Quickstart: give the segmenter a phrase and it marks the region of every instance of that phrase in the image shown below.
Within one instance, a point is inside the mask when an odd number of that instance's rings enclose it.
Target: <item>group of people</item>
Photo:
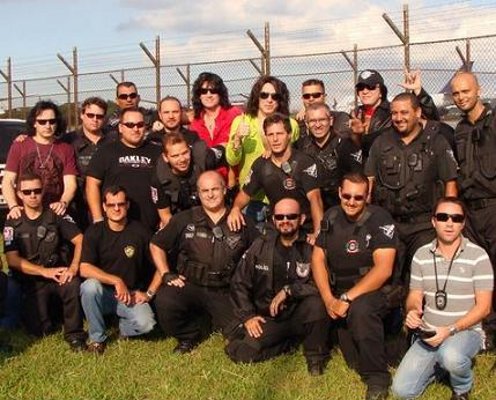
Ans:
[[[81,103],[81,128],[67,134],[59,108],[50,101],[37,102],[27,118],[28,132],[11,144],[2,187],[9,210],[3,234],[10,273],[9,288],[20,287],[20,316],[28,332],[42,337],[57,329],[56,318],[63,323],[65,338],[73,350],[103,353],[109,340],[105,316],[112,313],[118,317],[120,337],[128,338],[146,335],[158,324],[164,333],[177,339],[176,353],[189,353],[214,330],[226,336],[225,353],[235,362],[261,362],[302,345],[310,375],[323,375],[335,338],[349,366],[357,370],[367,387],[365,399],[386,399],[390,389],[400,398],[417,398],[441,370],[448,374],[453,399],[467,399],[473,383],[472,359],[492,338],[493,267],[496,261],[496,162],[492,156],[496,148],[496,119],[491,108],[482,103],[477,77],[469,72],[458,72],[451,81],[453,100],[463,115],[455,130],[442,122],[432,99],[422,87],[420,72],[405,72],[404,91],[388,102],[386,85],[378,70],[365,70],[360,73],[355,90],[362,104],[349,114],[332,110],[326,103],[325,83],[315,78],[302,82],[302,108],[292,119],[289,115],[289,92],[284,82],[274,76],[262,76],[254,83],[244,112],[230,104],[227,88],[219,75],[202,72],[193,85],[193,118],[185,120],[180,100],[169,95],[160,102],[156,112],[139,107],[140,96],[134,82],[117,84],[117,112],[107,117],[107,102],[95,96]],[[403,317],[412,343],[392,380],[388,367],[386,336],[398,333]],[[52,297],[61,299],[61,315],[53,304]],[[88,322],[88,335],[83,328],[83,315]]]

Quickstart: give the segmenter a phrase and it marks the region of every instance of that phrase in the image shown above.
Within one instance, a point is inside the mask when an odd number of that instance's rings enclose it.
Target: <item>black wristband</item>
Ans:
[[[162,280],[164,284],[167,284],[174,280],[178,279],[179,278],[179,274],[171,272],[167,272],[162,276]]]

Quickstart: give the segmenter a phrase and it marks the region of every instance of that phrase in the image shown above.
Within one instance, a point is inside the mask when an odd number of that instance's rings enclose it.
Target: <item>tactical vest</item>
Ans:
[[[496,146],[496,122],[493,110],[487,109],[486,114],[482,120],[477,122],[475,126],[471,127],[472,129],[457,135],[456,141],[458,154],[460,159],[460,164],[459,185],[466,199],[476,199],[488,197],[496,197],[496,158],[495,154]],[[464,127],[470,127],[466,123]]]
[[[158,180],[160,184],[160,188],[171,200],[171,213],[176,214],[177,212],[189,209],[200,204],[197,189],[197,180],[199,176],[203,171],[192,161],[192,170],[186,177],[181,177],[173,174],[171,169],[167,163],[161,159],[157,164],[156,170]]]
[[[231,276],[238,261],[241,257],[245,249],[245,245],[241,232],[230,232],[225,221],[211,229],[207,217],[201,207],[194,207],[192,214],[192,223],[187,225],[181,237],[180,252],[177,265],[178,272],[183,275],[191,282],[198,285],[215,288],[228,288]]]
[[[321,190],[326,191],[332,191],[336,192],[340,182],[340,177],[337,172],[339,160],[338,149],[342,141],[343,140],[335,135],[330,138],[330,142],[326,146],[330,146],[330,151],[326,150],[322,151],[316,149],[316,145],[313,144],[310,138],[304,141],[301,151],[309,155],[316,160],[322,171],[322,173],[318,175],[322,178],[321,186]]]
[[[376,180],[374,187],[374,199],[376,203],[389,211],[395,217],[407,217],[430,212],[433,205],[441,190],[436,171],[433,167],[435,163],[435,156],[432,149],[433,141],[439,128],[434,126],[427,131],[423,131],[420,138],[402,148],[397,143],[396,133],[392,131],[385,132],[382,136],[383,140],[377,169]]]
[[[352,235],[345,238],[333,235],[334,225],[339,213],[342,212],[339,206],[335,206],[322,221],[320,235],[324,236],[324,244],[323,248],[327,266],[328,266],[330,284],[338,295],[343,293],[350,289],[365,275],[371,270],[372,266],[369,261],[372,259],[372,252],[366,244],[368,231],[365,227],[365,224],[372,214],[367,208],[360,220],[356,222]],[[356,266],[350,266],[345,262],[340,262],[332,266],[332,270],[329,270],[331,263],[329,251],[331,241],[342,240],[347,242],[342,245],[350,246],[355,244],[360,251],[353,255]]]
[[[20,256],[35,264],[47,267],[53,267],[62,265],[67,261],[62,259],[61,254],[59,254],[60,238],[56,216],[51,210],[45,210],[38,225],[34,226],[29,223],[25,215],[18,219],[13,221],[15,235],[15,239],[19,246],[19,252]]]

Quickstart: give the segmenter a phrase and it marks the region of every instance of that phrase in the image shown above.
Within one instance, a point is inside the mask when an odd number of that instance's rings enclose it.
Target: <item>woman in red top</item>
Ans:
[[[235,117],[241,114],[241,110],[236,107],[231,106],[229,101],[228,90],[223,81],[218,75],[209,72],[205,72],[200,74],[194,83],[192,101],[194,114],[194,118],[190,125],[190,129],[197,132],[199,137],[211,148],[218,148],[224,155],[224,150],[229,138],[231,124]],[[229,169],[226,162],[218,170],[226,180],[229,189],[236,185],[235,173]]]

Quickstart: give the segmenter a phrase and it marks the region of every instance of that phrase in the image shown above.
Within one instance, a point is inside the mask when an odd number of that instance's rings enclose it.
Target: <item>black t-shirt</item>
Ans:
[[[156,208],[152,200],[152,195],[151,178],[155,168],[156,162],[161,153],[161,147],[151,144],[144,144],[137,148],[128,147],[120,141],[108,144],[100,148],[95,154],[91,160],[88,168],[87,175],[102,181],[102,192],[108,187],[112,185],[120,185],[126,189],[131,205],[128,216],[131,219],[137,220],[150,229],[154,231],[158,223],[158,216]]]
[[[149,245],[150,233],[143,225],[136,221],[130,221],[123,231],[114,231],[109,228],[107,221],[102,221],[90,226],[86,231],[84,236],[81,262],[85,262],[93,265],[110,274],[120,277],[130,290],[141,289],[146,288],[151,270],[151,265],[149,253]]]
[[[316,162],[309,156],[293,148],[291,155],[287,163],[290,168],[286,168],[286,172],[281,168],[275,165],[272,160],[261,157],[255,160],[249,173],[243,190],[251,197],[262,191],[266,194],[272,206],[283,198],[288,197],[295,198],[300,204],[303,213],[307,214],[307,219],[311,219],[310,210],[310,204],[306,195],[311,191],[319,188],[319,183],[318,168]]]
[[[333,134],[331,136],[321,148],[311,135],[301,137],[295,145],[299,150],[310,156],[316,161],[319,168],[319,180],[323,198],[327,207],[338,204],[338,188],[344,174],[352,172],[361,172],[363,169],[362,149],[349,138],[341,138]]]
[[[346,269],[352,269],[369,268],[373,266],[373,254],[375,250],[385,248],[397,248],[398,242],[398,234],[394,221],[389,213],[383,208],[369,204],[359,221],[350,220],[339,206],[332,207],[324,215],[323,221],[328,221],[329,230],[322,229],[316,241],[316,246],[326,249],[328,269],[338,276],[347,275]]]
[[[292,246],[288,247],[284,246],[279,239],[276,242],[274,254],[273,264],[274,284],[274,292],[276,293],[280,291],[284,285],[288,284],[290,281],[289,277],[290,271],[296,270],[296,267],[292,266],[291,263],[294,263],[297,259],[297,253],[296,249]]]

